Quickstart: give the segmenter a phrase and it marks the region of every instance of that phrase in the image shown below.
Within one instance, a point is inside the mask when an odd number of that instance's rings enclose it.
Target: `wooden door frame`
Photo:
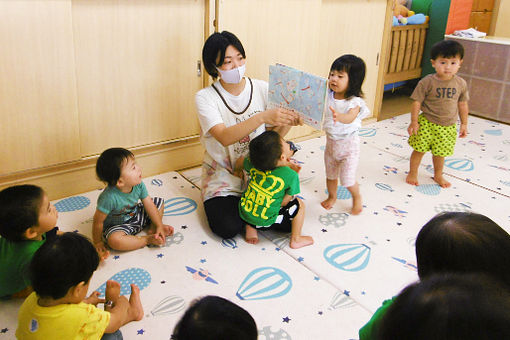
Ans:
[[[386,60],[388,56],[388,51],[390,44],[391,31],[393,16],[393,0],[387,0],[387,4],[386,11],[384,27],[383,32],[383,40],[381,46],[381,50],[379,56],[379,64],[377,80],[376,91],[374,102],[374,113],[373,117],[379,120],[381,110],[384,91],[384,65],[386,65]]]

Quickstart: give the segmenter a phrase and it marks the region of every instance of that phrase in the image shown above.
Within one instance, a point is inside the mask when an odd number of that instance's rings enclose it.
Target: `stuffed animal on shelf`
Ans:
[[[393,15],[398,18],[400,16],[404,18],[411,16],[415,14],[414,12],[409,10],[405,5],[407,4],[407,0],[394,0],[393,7]]]
[[[417,14],[409,9],[405,6],[407,4],[407,0],[394,0],[393,9],[393,26],[412,24],[414,25],[426,23],[428,21],[428,17],[421,13]]]

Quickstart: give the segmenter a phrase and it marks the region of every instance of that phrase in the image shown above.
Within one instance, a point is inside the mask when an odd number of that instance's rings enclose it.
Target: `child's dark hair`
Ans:
[[[24,240],[23,233],[29,228],[38,225],[39,218],[39,214],[44,194],[43,189],[37,186],[25,184],[27,185],[19,185],[8,187],[0,192],[0,235],[6,239],[12,241],[20,241]]]
[[[233,34],[227,31],[224,31],[220,33],[217,32],[210,35],[204,44],[202,52],[202,58],[206,72],[215,80],[219,75],[216,68],[223,64],[227,47],[231,45],[240,52],[244,59],[246,57],[245,52],[242,44],[238,38]]]
[[[58,299],[64,297],[70,288],[77,285],[81,282],[88,283],[93,273],[97,269],[99,262],[99,257],[95,248],[89,239],[78,233],[67,232],[61,235],[56,235],[55,238],[44,243],[35,253],[30,264],[30,277],[33,289],[41,297],[50,297],[54,299]]]
[[[206,296],[194,302],[187,310],[175,327],[172,338],[176,340],[193,340],[197,339],[206,340],[214,340],[218,339],[227,340],[256,340],[258,336],[257,326],[252,316],[245,310],[239,306],[223,298],[216,296]]]
[[[510,235],[497,224],[486,216],[477,213],[461,212],[445,212],[437,215],[424,225],[417,236],[416,245],[416,253],[419,278],[423,279],[433,274],[449,272],[477,272],[489,275],[502,282],[510,289]]]
[[[452,40],[443,40],[434,44],[431,49],[430,55],[432,60],[434,60],[439,57],[448,58],[460,57],[462,61],[464,54],[464,49],[463,45],[456,41]]]
[[[331,71],[346,72],[348,75],[349,80],[347,90],[345,94],[345,98],[348,98],[352,96],[363,97],[363,93],[361,88],[365,77],[366,70],[366,66],[364,61],[360,58],[354,55],[350,54],[346,54],[336,59],[331,66],[330,73]]]
[[[252,140],[249,145],[249,157],[251,162],[255,168],[261,171],[273,170],[282,154],[281,136],[276,132],[271,130],[267,130]]]
[[[111,148],[102,152],[97,161],[96,166],[96,173],[98,178],[102,181],[106,183],[110,186],[115,186],[117,183],[121,175],[121,169],[123,162],[131,158],[135,158],[132,152],[126,149],[122,148]]]
[[[378,326],[376,339],[383,340],[405,340],[409,339],[418,340],[453,340],[510,339],[510,291],[491,278],[483,275],[450,274],[446,275],[433,276],[421,282],[410,285],[402,291],[388,309]]]

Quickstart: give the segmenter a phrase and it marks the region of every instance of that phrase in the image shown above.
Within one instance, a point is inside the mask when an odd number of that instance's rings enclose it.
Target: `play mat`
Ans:
[[[258,245],[246,244],[240,234],[232,239],[221,239],[211,233],[208,227],[200,198],[200,169],[166,173],[143,179],[151,196],[162,196],[165,200],[164,222],[175,227],[175,235],[168,237],[165,246],[128,252],[113,252],[94,274],[89,288],[104,292],[105,282],[111,278],[122,283],[122,293],[129,293],[129,283],[136,283],[140,288],[145,317],[121,328],[124,339],[168,340],[177,321],[195,298],[206,295],[218,295],[228,299],[248,310],[256,321],[260,340],[357,339],[359,329],[384,300],[390,298],[417,278],[414,242],[420,227],[440,211],[473,211],[487,215],[508,231],[510,226],[510,126],[470,116],[468,137],[458,140],[454,156],[446,158],[445,173],[453,187],[444,190],[433,182],[430,154],[424,157],[419,176],[420,186],[409,186],[405,181],[411,150],[406,141],[409,118],[408,114],[365,126],[360,131],[362,145],[358,176],[364,207],[360,216],[350,216],[350,193],[343,187],[338,188],[336,205],[328,212],[319,205],[326,196],[323,156],[325,136],[298,143],[301,148],[294,157],[302,163],[300,196],[306,203],[306,216],[302,234],[314,236],[315,245],[296,250],[288,248],[289,235],[269,232],[261,233]],[[53,201],[59,212],[58,226],[64,231],[76,231],[91,237],[92,218],[100,190]],[[0,301],[0,339],[14,339],[17,311],[22,301]]]

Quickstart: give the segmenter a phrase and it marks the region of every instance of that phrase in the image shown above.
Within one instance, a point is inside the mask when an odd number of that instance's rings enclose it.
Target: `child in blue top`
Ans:
[[[19,185],[5,188],[0,193],[0,297],[25,298],[32,290],[28,272],[28,266],[35,252],[49,239],[55,236],[58,230],[56,226],[58,214],[57,210],[49,201],[48,197],[41,187],[33,185]]]
[[[360,151],[360,145],[358,133],[363,118],[367,117],[371,113],[362,98],[363,94],[361,88],[365,75],[365,62],[360,58],[353,55],[343,55],[333,62],[328,79],[329,83],[328,104],[331,112],[326,114],[323,128],[327,136],[326,147],[324,157],[326,171],[328,198],[320,203],[326,209],[331,209],[336,201],[337,197],[338,178],[340,178],[342,185],[348,189],[352,197],[352,205],[351,214],[356,215],[362,212],[362,202],[358,184],[356,180],[356,173]]]
[[[163,224],[162,220],[163,212],[163,199],[158,197],[153,199],[149,196],[141,175],[141,168],[136,162],[133,154],[128,150],[121,148],[111,148],[104,151],[98,159],[96,166],[96,172],[99,179],[108,185],[98,198],[96,211],[93,220],[93,241],[100,254],[105,254],[106,250],[103,242],[103,238],[112,249],[121,250],[134,250],[150,244],[155,245],[163,245],[165,237],[173,234],[173,227]],[[148,235],[142,236],[135,236],[144,228],[150,224]]]

